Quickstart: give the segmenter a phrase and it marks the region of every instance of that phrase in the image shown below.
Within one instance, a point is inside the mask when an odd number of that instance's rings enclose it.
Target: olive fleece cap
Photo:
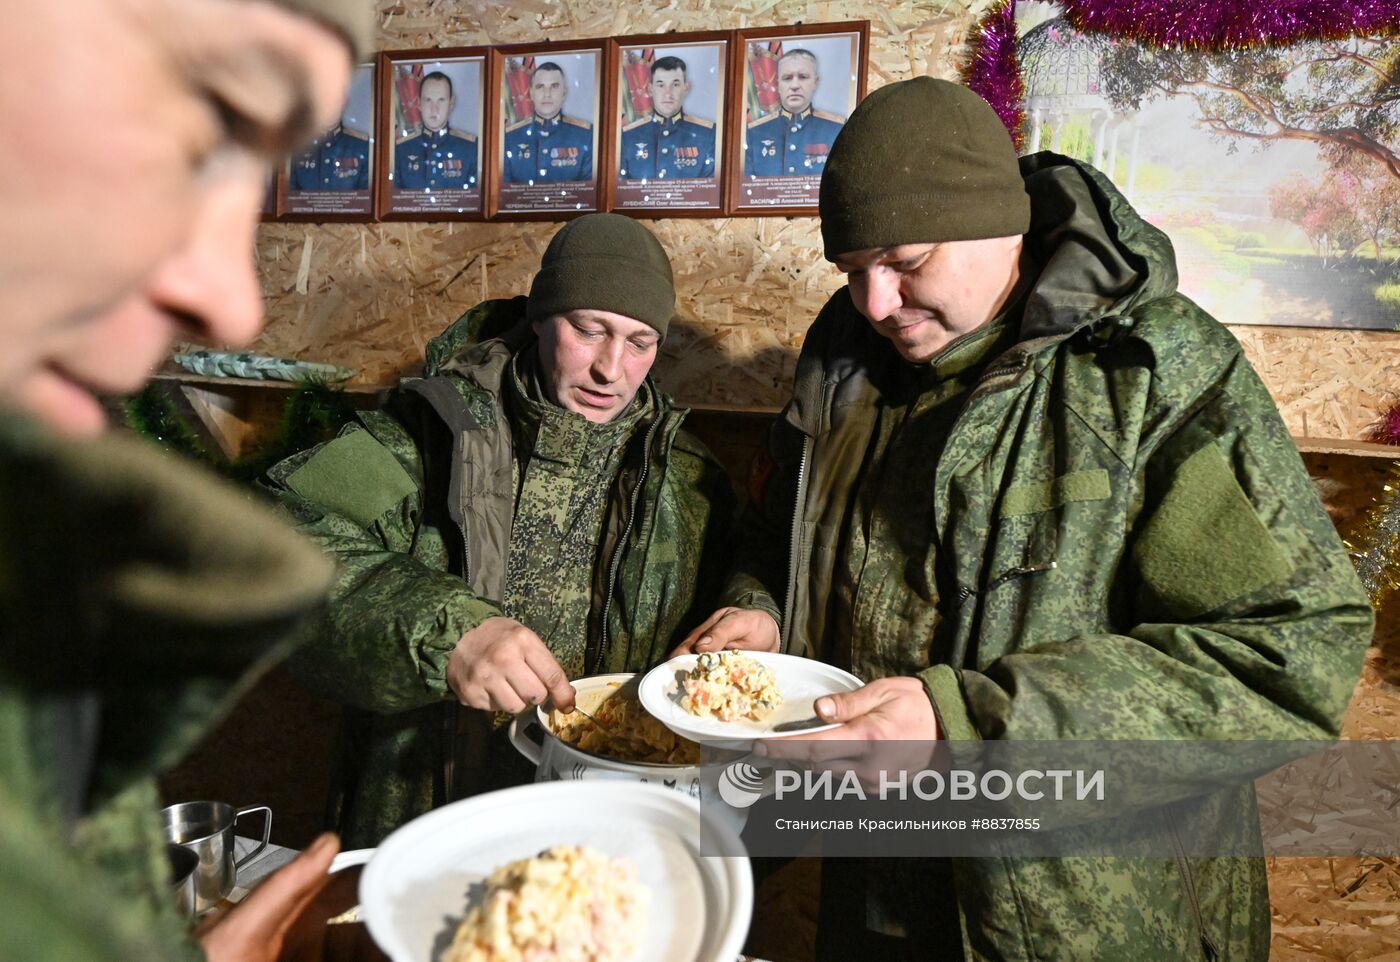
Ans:
[[[373,37],[374,9],[372,0],[273,0],[278,4],[318,20],[341,33],[351,46],[352,59],[356,62],[373,50]]]
[[[982,98],[964,86],[931,77],[919,77],[878,88],[857,106],[831,146],[820,184],[819,207],[825,258],[832,261],[841,254],[875,248],[1020,235],[1029,229],[1030,207],[1010,135],[992,108]]]
[[[565,225],[552,238],[542,258],[540,269],[534,277],[527,304],[527,319],[532,323],[572,310],[585,309],[607,311],[641,321],[664,336],[675,308],[675,291],[669,257],[652,233],[636,220],[614,213],[593,213],[578,218]]]

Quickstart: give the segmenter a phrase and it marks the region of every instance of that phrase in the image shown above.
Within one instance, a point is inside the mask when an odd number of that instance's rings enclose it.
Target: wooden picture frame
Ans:
[[[869,35],[869,21],[844,22],[737,30],[730,83],[735,96],[730,108],[729,169],[730,216],[816,215],[819,178],[831,143],[850,112],[866,94]],[[792,75],[792,85],[786,95],[780,88],[785,71]]]
[[[280,167],[270,170],[266,179],[262,205],[259,212],[259,222],[264,223],[276,222],[282,180]]]
[[[282,221],[319,222],[367,222],[375,220],[376,156],[375,144],[377,103],[375,81],[378,64],[369,62],[358,65],[353,72],[346,102],[338,122],[280,165],[276,219]]]
[[[378,218],[385,221],[475,221],[484,220],[487,194],[488,164],[492,111],[490,91],[490,50],[487,46],[389,51],[379,54],[380,145]]]
[[[603,149],[603,207],[614,212],[641,217],[720,217],[726,209],[728,183],[725,146],[728,112],[732,103],[730,59],[735,48],[734,31],[697,32],[631,36],[612,39],[608,47],[605,110],[611,112],[611,132]]]
[[[610,135],[609,113],[601,110],[606,82],[607,40],[582,40],[508,45],[492,49],[488,97],[494,109],[492,124],[493,142],[488,169],[487,215],[498,220],[562,220],[602,209],[599,151]]]

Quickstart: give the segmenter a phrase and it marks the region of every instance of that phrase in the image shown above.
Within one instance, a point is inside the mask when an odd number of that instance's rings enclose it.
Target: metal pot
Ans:
[[[695,798],[701,797],[701,769],[699,765],[623,761],[580,749],[563,741],[551,730],[548,711],[540,705],[534,712],[517,716],[510,725],[509,736],[516,749],[536,766],[535,782],[600,778],[612,778],[651,783],[674,789]],[[592,715],[609,694],[634,677],[632,672],[595,676],[574,681],[577,704]]]

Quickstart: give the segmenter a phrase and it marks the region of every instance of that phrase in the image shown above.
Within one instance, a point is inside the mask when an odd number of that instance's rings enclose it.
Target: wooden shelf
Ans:
[[[265,437],[279,422],[286,404],[287,394],[303,386],[304,382],[205,376],[166,369],[153,374],[153,380],[170,384],[179,403],[196,418],[204,436],[227,457],[236,458]],[[373,406],[378,403],[374,395],[394,385],[346,384],[337,387],[356,398],[351,402],[358,407]]]
[[[781,413],[782,407],[755,405],[740,405],[719,403],[699,402],[693,403],[677,401],[677,406],[689,409],[696,413],[705,414],[729,414],[774,417]]]
[[[1400,446],[1350,439],[1318,438],[1294,435],[1292,439],[1300,452],[1328,454],[1400,460]]]
[[[226,450],[241,448],[248,432],[248,422],[257,419],[256,413],[245,409],[263,407],[247,398],[262,392],[292,391],[302,386],[302,382],[216,377],[196,375],[180,371],[163,370],[154,375],[154,380],[177,383],[212,434]],[[1326,438],[1292,435],[1299,452],[1400,460],[1400,446],[1350,439]],[[776,406],[678,402],[699,414],[737,415],[775,418],[782,410]],[[338,387],[346,393],[361,395],[372,395],[392,389],[396,384],[347,383]]]
[[[182,371],[161,370],[152,375],[153,380],[177,382],[181,384],[215,387],[247,387],[289,391],[299,389],[306,384],[302,381],[286,381],[266,379],[255,379],[198,375]],[[337,388],[348,393],[375,393],[388,390],[394,387],[397,383],[379,384],[352,383],[335,383],[327,386]]]

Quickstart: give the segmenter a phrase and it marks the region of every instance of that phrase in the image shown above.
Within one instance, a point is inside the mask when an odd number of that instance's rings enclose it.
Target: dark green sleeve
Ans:
[[[422,461],[412,435],[392,418],[377,412],[365,415],[332,442],[283,462],[270,471],[265,483],[296,521],[298,530],[318,542],[337,561],[338,568],[322,630],[289,661],[293,671],[316,693],[355,707],[383,713],[399,712],[443,699],[448,694],[445,673],[448,657],[462,635],[499,612],[497,604],[474,596],[459,574],[451,570],[449,540],[460,536],[446,522],[432,522],[444,512],[425,509]]]
[[[683,509],[676,512],[681,521],[675,536],[678,558],[676,578],[681,586],[690,586],[690,603],[669,639],[662,657],[720,605],[720,594],[732,557],[736,505],[729,477],[711,452],[696,438],[687,435],[678,441],[677,448],[691,454],[688,458],[673,457],[672,470],[687,465],[687,470],[678,471],[676,499]]]
[[[5,920],[0,926],[0,959],[39,962],[201,962],[206,958],[171,907],[153,904],[149,891],[137,896],[126,883],[64,843],[20,801],[0,785],[0,902]]]
[[[760,453],[748,502],[740,518],[734,565],[721,596],[721,604],[764,610],[782,624],[781,604],[786,592],[789,573],[790,536],[798,471],[803,441],[802,434],[780,415],[771,427],[767,447]],[[784,650],[794,654],[805,654],[786,647],[788,639],[783,639]]]
[[[1336,736],[1369,643],[1373,619],[1368,600],[1271,399],[1248,363],[1239,358],[1210,395],[1203,397],[1180,426],[1142,455],[1143,509],[1129,536],[1123,572],[1136,623],[1123,634],[1024,638],[1022,650],[999,659],[980,672],[935,666],[922,674],[948,730],[995,739],[1329,739]]]

